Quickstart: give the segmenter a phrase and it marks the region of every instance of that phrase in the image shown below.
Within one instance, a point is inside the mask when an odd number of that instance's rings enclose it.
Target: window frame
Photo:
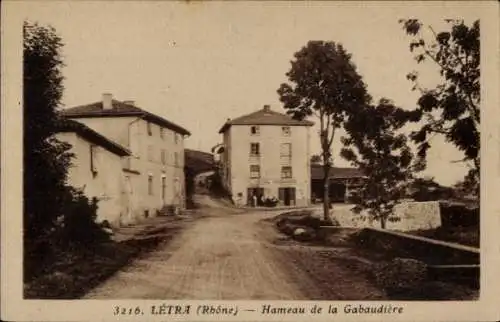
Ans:
[[[152,190],[154,190],[153,186],[154,188],[153,180],[153,176],[152,174],[148,174],[148,195],[150,196],[154,195],[154,191]]]
[[[255,157],[259,157],[260,155],[260,143],[258,142],[251,142],[250,145],[250,156]],[[256,147],[256,153],[254,153],[254,147]]]
[[[167,162],[166,161],[167,158],[166,157],[166,151],[165,149],[161,149],[161,162],[164,166]]]
[[[250,172],[250,178],[253,179],[259,179],[261,176],[260,165],[256,165],[252,164],[249,168]],[[256,175],[253,174],[257,173],[256,174]],[[255,170],[256,169],[258,170]]]
[[[250,135],[255,136],[261,135],[260,134],[260,126],[254,125],[250,127]]]
[[[291,159],[292,157],[292,143],[288,142],[285,142],[280,144],[280,157],[283,158],[287,158]],[[283,152],[283,146],[288,146],[288,148],[284,154]]]
[[[153,145],[148,145],[147,148],[147,158],[149,162],[154,162],[154,152]]]
[[[291,166],[282,166],[281,169],[281,178],[284,179],[289,179],[293,178],[293,171]],[[288,170],[290,171],[285,171]]]
[[[96,151],[98,147],[96,144],[90,144],[89,148],[90,156],[90,169],[92,173],[92,174],[94,178],[97,174],[96,159],[97,151]]]

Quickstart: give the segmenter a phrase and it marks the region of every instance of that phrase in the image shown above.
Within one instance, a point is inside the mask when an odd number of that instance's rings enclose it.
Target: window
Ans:
[[[162,149],[161,152],[161,162],[162,164],[166,164],[166,151]]]
[[[160,127],[160,136],[163,140],[164,136],[164,128],[162,127]]]
[[[253,135],[259,135],[260,133],[260,127],[258,126],[251,126],[250,131],[252,136]]]
[[[251,147],[250,154],[252,156],[259,156],[260,154],[260,147],[259,143],[251,143],[250,149]]]
[[[282,127],[282,135],[285,136],[290,136],[291,132],[291,128],[289,126],[286,126]]]
[[[149,195],[153,195],[153,177],[150,173],[148,176],[148,193]]]
[[[90,169],[94,177],[97,175],[96,158],[97,146],[92,144],[91,146],[90,144]]]
[[[260,178],[260,166],[258,165],[250,165],[250,177],[253,178]]]
[[[152,136],[152,124],[149,122],[147,122],[147,132],[149,136]]]
[[[152,162],[153,160],[153,148],[150,144],[147,148],[148,161]]]
[[[178,152],[175,152],[174,155],[174,164],[176,167],[179,166],[179,156]]]
[[[280,157],[289,158],[291,158],[292,152],[292,147],[291,143],[282,143],[280,146]]]
[[[283,166],[281,169],[281,178],[292,178],[292,167],[288,166]]]
[[[174,140],[175,144],[178,144],[179,140],[178,134],[176,133],[174,133]]]

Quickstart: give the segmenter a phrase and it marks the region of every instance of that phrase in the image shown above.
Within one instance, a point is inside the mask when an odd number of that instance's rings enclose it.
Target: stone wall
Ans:
[[[395,207],[394,215],[386,221],[386,229],[392,230],[405,231],[436,228],[441,226],[441,220],[439,202],[434,201],[428,202],[403,202]],[[333,206],[332,213],[332,217],[343,227],[368,228],[381,228],[380,222],[372,220],[365,210],[359,214],[352,212],[353,205],[341,205],[339,206]],[[321,212],[323,210],[316,210]]]

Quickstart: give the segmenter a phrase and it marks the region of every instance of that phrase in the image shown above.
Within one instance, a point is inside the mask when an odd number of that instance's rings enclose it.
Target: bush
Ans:
[[[389,295],[411,294],[420,288],[420,287],[427,279],[427,265],[420,261],[414,259],[404,258],[395,258],[392,262],[374,266],[374,275],[376,283],[380,286],[384,288]]]
[[[59,236],[59,241],[62,245],[69,244],[88,247],[109,240],[109,234],[104,231],[104,226],[100,225],[96,222],[97,216],[98,203],[96,199],[90,200],[80,191],[69,187],[66,197],[69,199],[64,200],[64,207],[63,205],[64,215],[63,220],[61,224]]]
[[[464,227],[479,226],[480,216],[480,211],[479,207],[474,206],[470,207],[460,204],[456,204],[440,203],[440,209],[442,224],[442,226],[447,227]]]

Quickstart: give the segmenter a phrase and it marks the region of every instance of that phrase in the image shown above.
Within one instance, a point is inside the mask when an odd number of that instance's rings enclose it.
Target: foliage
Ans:
[[[314,115],[320,121],[320,129],[321,157],[323,162],[324,178],[324,214],[325,220],[329,220],[329,207],[328,176],[332,163],[331,147],[336,130],[341,127],[344,120],[354,111],[360,108],[370,99],[361,76],[357,72],[356,67],[351,61],[351,56],[341,44],[333,42],[315,41],[309,41],[306,46],[295,53],[294,59],[291,63],[291,68],[286,74],[289,82],[282,84],[278,90],[279,95],[284,107],[293,118],[301,120]]]
[[[225,198],[226,198],[232,201],[232,194],[224,185],[221,175],[217,170],[214,174],[209,177],[210,182],[210,186],[209,189],[212,195],[216,197]]]
[[[62,197],[66,190],[66,170],[69,166],[71,156],[68,151],[70,146],[53,138],[56,130],[57,115],[56,110],[59,105],[63,90],[61,69],[62,63],[60,52],[62,45],[61,40],[56,34],[53,28],[43,27],[25,22],[23,30],[24,34],[24,84],[23,89],[24,117],[24,209],[25,237],[30,240],[35,240],[49,233],[55,225],[57,218],[63,214],[63,206]]]
[[[311,156],[310,160],[311,164],[321,164],[322,161],[321,156],[322,155],[315,154]]]
[[[454,199],[454,191],[452,188],[443,186],[435,182],[433,178],[416,178],[410,183],[409,187],[411,191],[409,191],[409,197],[414,199],[416,201],[424,201],[445,200]]]
[[[420,261],[409,258],[396,258],[391,261],[392,262],[375,265],[374,271],[373,273],[377,284],[385,289],[390,295],[401,294],[407,294],[414,290],[417,290],[427,279],[427,265]]]
[[[421,163],[425,164],[426,151],[430,148],[430,134],[439,134],[444,135],[445,139],[453,144],[464,153],[464,161],[471,161],[473,166],[468,175],[468,179],[479,183],[480,155],[480,27],[478,19],[470,27],[460,20],[446,20],[451,30],[435,32],[432,27],[428,27],[432,34],[432,39],[424,39],[423,24],[416,19],[400,20],[406,33],[411,36],[410,51],[415,54],[415,60],[419,63],[430,61],[438,67],[443,82],[433,89],[423,89],[418,82],[418,73],[414,71],[408,74],[407,78],[414,83],[413,90],[419,90],[421,94],[413,121],[423,121],[423,126],[412,134],[413,141],[418,144],[419,149],[418,154]]]
[[[184,165],[185,181],[185,190],[187,207],[189,208],[193,208],[194,206],[193,196],[195,191],[195,173],[193,168],[186,165],[185,167]]]
[[[61,68],[63,64],[60,52],[63,45],[61,39],[52,27],[45,27],[27,22],[23,24],[23,64],[24,72],[23,76],[24,164],[23,180],[24,186],[24,219],[25,273],[29,277],[41,268],[56,252],[57,248],[66,248],[74,246],[87,247],[91,244],[106,239],[107,236],[95,222],[96,204],[92,203],[82,194],[67,185],[67,170],[71,163],[70,145],[57,140],[54,136],[58,129],[59,117],[57,113],[63,89]]]
[[[340,139],[344,146],[341,151],[341,156],[360,169],[367,177],[364,184],[354,194],[352,199],[357,206],[353,209],[357,212],[366,209],[372,218],[381,222],[382,228],[385,228],[386,219],[389,219],[398,200],[404,197],[407,182],[412,176],[413,170],[412,163],[413,155],[407,144],[406,135],[396,133],[405,123],[404,119],[407,112],[395,106],[387,99],[381,99],[378,105],[370,106],[357,112],[355,117],[350,118],[345,124],[345,128],[348,135]]]

